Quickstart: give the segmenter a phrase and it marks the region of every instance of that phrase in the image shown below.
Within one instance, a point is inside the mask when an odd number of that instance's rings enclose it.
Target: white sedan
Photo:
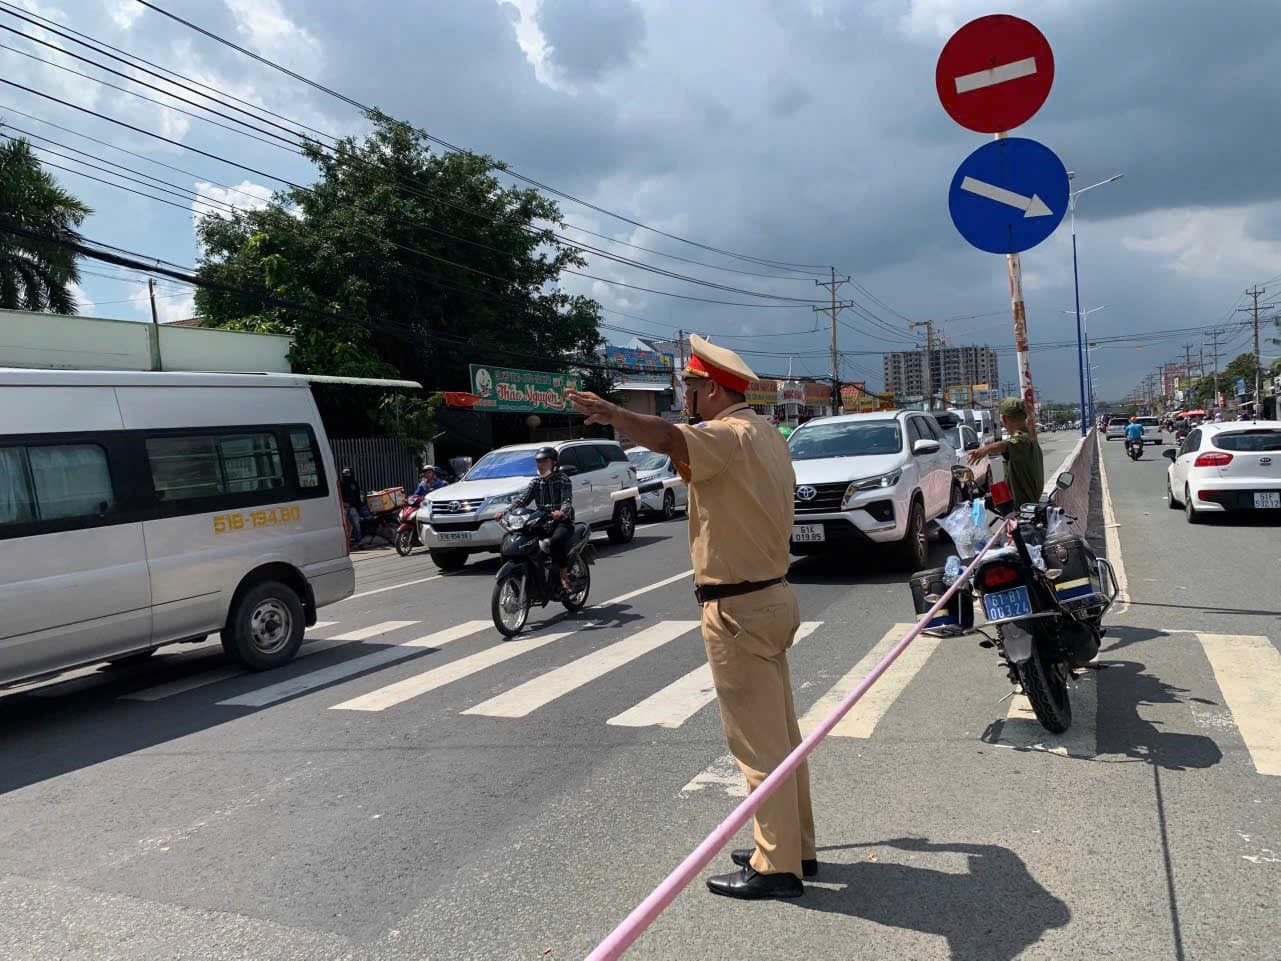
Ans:
[[[1190,523],[1197,523],[1207,514],[1234,511],[1274,511],[1281,517],[1281,421],[1244,421],[1201,425],[1190,432],[1179,449],[1166,450],[1163,455],[1172,461],[1168,469],[1168,495],[1170,509],[1183,508]]]
[[[638,484],[678,476],[670,456],[641,447],[634,447],[627,451],[628,458],[636,470]],[[676,513],[688,509],[688,490],[682,483],[673,487],[640,495],[640,510],[660,514],[665,520],[673,518]]]

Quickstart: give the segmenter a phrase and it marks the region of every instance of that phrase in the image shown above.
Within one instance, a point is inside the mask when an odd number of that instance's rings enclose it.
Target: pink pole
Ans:
[[[585,961],[616,961],[688,884],[747,822],[756,810],[799,765],[884,673],[970,576],[978,563],[1004,532],[1003,525],[988,541],[969,565],[929,611],[814,731],[809,734],[748,797],[637,906],[589,955]]]

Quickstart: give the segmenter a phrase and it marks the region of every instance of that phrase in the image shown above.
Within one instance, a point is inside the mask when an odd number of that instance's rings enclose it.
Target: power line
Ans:
[[[502,172],[513,178],[602,214],[664,237],[712,252],[761,265],[815,271],[828,269],[823,265],[797,263],[742,254],[702,243],[656,228],[605,208],[548,185],[505,166]],[[136,0],[142,5],[254,60],[368,114],[377,113],[375,109],[258,54],[192,22],[163,9],[146,0]],[[469,153],[473,152],[427,133],[427,138],[453,152]]]

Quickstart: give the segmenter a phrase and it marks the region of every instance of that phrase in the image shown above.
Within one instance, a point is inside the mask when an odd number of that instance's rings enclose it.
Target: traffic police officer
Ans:
[[[752,791],[803,740],[796,719],[786,653],[800,624],[798,602],[785,578],[789,565],[789,541],[794,511],[794,474],[786,439],[744,402],[749,383],[757,377],[737,354],[694,335],[691,340],[692,357],[684,376],[687,410],[693,423],[685,425],[627,411],[590,393],[569,391],[567,397],[589,423],[610,424],[643,446],[670,455],[689,488],[689,535],[697,598],[702,606],[702,630],[728,744]],[[804,893],[801,878],[818,872],[807,766],[803,763],[757,811],[755,821],[755,849],[732,852],[740,871],[707,880],[713,893],[745,899],[796,897]]]

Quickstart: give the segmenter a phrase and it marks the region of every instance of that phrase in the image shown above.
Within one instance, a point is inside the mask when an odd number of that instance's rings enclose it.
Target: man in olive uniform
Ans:
[[[1015,509],[1026,503],[1033,503],[1040,500],[1044,487],[1044,465],[1043,454],[1036,437],[1029,432],[1025,402],[1017,398],[1005,398],[1000,405],[1001,422],[1008,435],[1007,439],[989,444],[970,452],[969,460],[972,465],[986,455],[1003,455],[1006,463],[1006,478],[1012,492]]]
[[[786,441],[779,432],[745,403],[745,391],[756,376],[735,352],[711,344],[696,335],[691,340],[692,358],[684,374],[687,410],[693,423],[682,425],[624,410],[590,393],[570,391],[567,396],[589,423],[611,424],[645,447],[670,455],[689,487],[689,535],[697,598],[702,607],[702,630],[727,742],[752,791],[802,740],[796,719],[786,653],[800,624],[798,603],[785,577],[790,563],[789,541],[794,511],[794,474]],[[745,899],[796,897],[804,893],[801,878],[818,873],[807,766],[803,763],[757,811],[755,821],[755,849],[732,852],[740,871],[707,880],[712,893]]]

